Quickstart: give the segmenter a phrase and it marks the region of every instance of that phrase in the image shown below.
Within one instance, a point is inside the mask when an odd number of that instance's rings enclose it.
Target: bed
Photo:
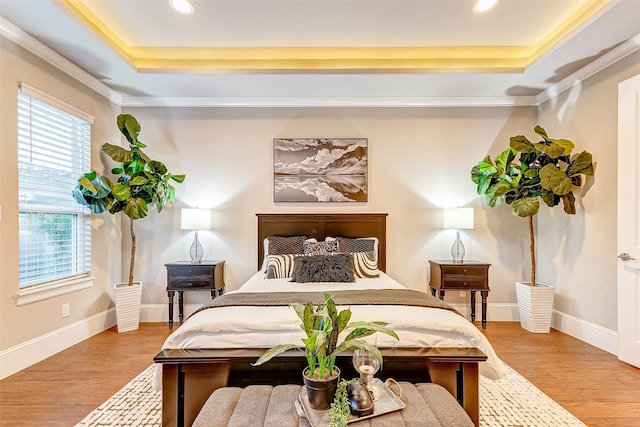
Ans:
[[[170,335],[154,360],[158,365],[157,383],[161,382],[163,401],[163,427],[189,426],[212,391],[222,386],[246,386],[252,384],[299,384],[305,361],[303,353],[292,350],[261,366],[250,366],[266,349],[280,343],[298,342],[302,333],[295,312],[286,304],[256,304],[255,300],[270,297],[307,300],[324,292],[343,298],[359,295],[382,295],[412,292],[386,274],[386,214],[258,214],[258,271],[239,290],[228,293],[228,300],[220,297],[218,306],[200,310]],[[377,376],[415,382],[433,382],[444,386],[460,403],[477,426],[478,422],[478,388],[479,372],[492,379],[504,376],[504,368],[486,338],[476,327],[454,311],[413,305],[397,306],[371,300],[355,301],[342,299],[352,310],[352,320],[387,321],[400,337],[400,342],[379,333],[373,338],[384,355],[384,368]],[[267,255],[269,236],[291,237],[299,236],[325,243],[339,235],[343,243],[372,239],[375,243],[375,262],[378,272],[367,270],[352,283],[330,282],[294,282],[285,274],[274,274],[268,264],[282,258]],[[345,378],[357,376],[351,365],[350,354],[344,353],[337,360]],[[229,305],[224,301],[236,303],[244,298],[254,302]]]

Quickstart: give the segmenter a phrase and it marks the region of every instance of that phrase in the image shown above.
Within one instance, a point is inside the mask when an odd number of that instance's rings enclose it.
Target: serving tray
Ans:
[[[350,420],[347,421],[347,424],[378,416],[403,409],[406,405],[379,379],[375,377],[374,382],[381,393],[380,398],[374,401],[374,410],[372,414],[364,416],[358,417],[352,415]],[[316,410],[311,408],[306,389],[303,389],[299,396],[296,406],[300,406],[312,427],[328,427],[330,424],[330,410]]]

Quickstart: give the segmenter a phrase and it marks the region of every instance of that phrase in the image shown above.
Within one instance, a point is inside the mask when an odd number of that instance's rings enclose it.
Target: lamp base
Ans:
[[[199,240],[198,236],[198,232],[196,229],[195,233],[194,240],[190,248],[190,255],[192,264],[201,264],[203,255],[203,248]]]
[[[465,254],[465,250],[464,246],[461,241],[459,231],[456,231],[456,238],[451,248],[452,259],[454,263],[464,263],[463,259]]]

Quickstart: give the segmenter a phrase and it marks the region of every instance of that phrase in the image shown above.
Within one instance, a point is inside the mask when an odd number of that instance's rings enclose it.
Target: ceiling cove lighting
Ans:
[[[170,0],[170,4],[173,9],[182,14],[192,14],[194,10],[193,6],[189,0]]]
[[[477,0],[475,4],[474,3],[473,11],[476,13],[482,13],[487,11],[491,9],[496,5],[498,0]]]

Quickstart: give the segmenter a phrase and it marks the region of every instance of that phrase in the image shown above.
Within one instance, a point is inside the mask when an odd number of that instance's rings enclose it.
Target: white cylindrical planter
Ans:
[[[527,282],[515,282],[516,293],[520,319],[521,327],[533,333],[548,333],[550,328],[555,290],[553,286],[538,283],[537,286],[532,286]]]
[[[116,311],[118,331],[120,333],[139,329],[139,324],[142,289],[142,282],[136,281],[130,286],[126,283],[115,283],[114,290]]]

